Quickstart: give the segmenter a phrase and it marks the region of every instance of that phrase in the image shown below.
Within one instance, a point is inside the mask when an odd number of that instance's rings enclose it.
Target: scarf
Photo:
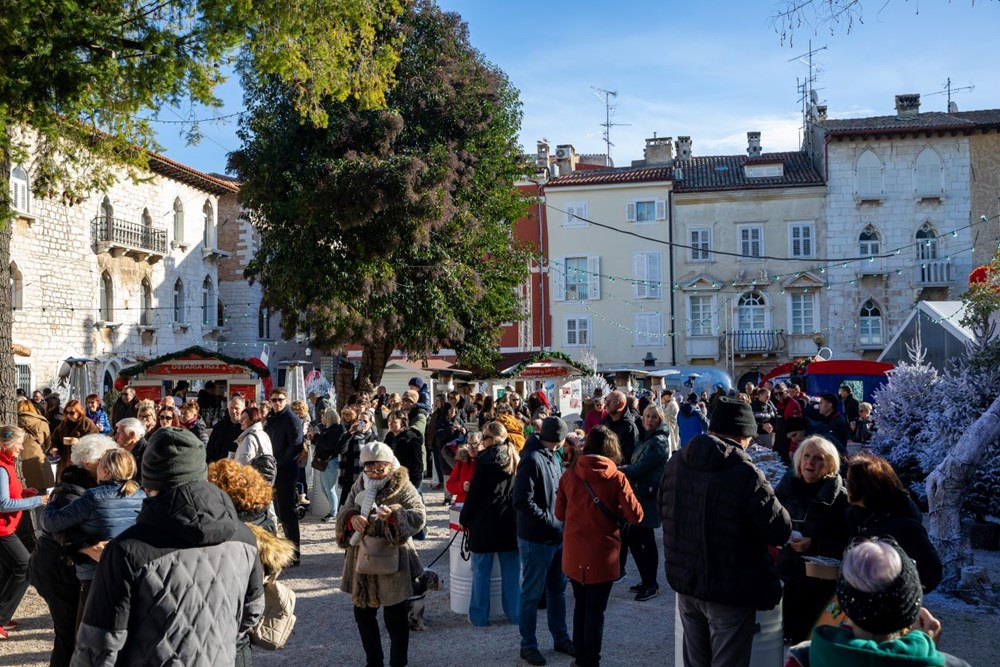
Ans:
[[[386,476],[380,479],[373,479],[367,473],[363,473],[363,491],[361,495],[360,506],[360,515],[366,518],[369,518],[373,508],[377,494],[386,484],[389,480],[391,476],[400,466],[398,459],[394,457],[392,463],[392,469]],[[356,546],[360,541],[362,536],[360,532],[355,532],[352,536],[350,542],[352,546]]]

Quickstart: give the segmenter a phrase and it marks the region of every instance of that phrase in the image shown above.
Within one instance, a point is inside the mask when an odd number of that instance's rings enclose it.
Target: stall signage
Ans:
[[[571,371],[568,367],[561,365],[546,366],[542,365],[537,366],[533,364],[524,368],[518,375],[519,378],[541,378],[560,377],[568,375]]]
[[[257,399],[256,392],[256,384],[236,384],[230,383],[228,386],[228,393],[230,398],[231,398],[238,393],[249,403],[256,403]]]
[[[156,375],[173,376],[183,376],[206,375],[210,376],[229,375],[241,375],[246,376],[251,373],[246,367],[229,364],[221,361],[205,360],[198,361],[174,361],[158,364],[145,370],[143,375],[150,376]]]

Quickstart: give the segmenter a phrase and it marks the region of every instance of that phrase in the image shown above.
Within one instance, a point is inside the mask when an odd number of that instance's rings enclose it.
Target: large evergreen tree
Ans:
[[[294,86],[294,111],[320,125],[326,121],[320,100],[352,98],[362,107],[379,107],[397,59],[400,35],[394,22],[410,0],[165,0],[24,0],[0,4],[0,284],[9,284],[11,225],[9,178],[12,164],[28,162],[34,196],[60,199],[67,204],[79,203],[92,189],[108,187],[123,166],[137,176],[146,164],[146,149],[155,147],[150,123],[142,118],[165,105],[218,106],[213,92],[237,57],[242,69],[264,72]],[[13,420],[14,366],[12,352],[10,294],[5,287],[0,294],[0,422]]]
[[[247,275],[263,284],[266,305],[281,312],[285,334],[308,330],[314,345],[334,350],[353,342],[364,346],[359,383],[377,385],[393,348],[420,357],[440,348],[455,349],[462,364],[484,366],[496,355],[500,323],[519,317],[515,288],[527,279],[527,254],[512,243],[512,227],[527,207],[512,185],[524,170],[516,140],[521,114],[517,92],[504,75],[469,44],[467,28],[458,15],[443,12],[430,1],[420,1],[401,18],[404,45],[385,109],[368,111],[353,101],[331,101],[323,107],[330,122],[324,127],[301,119],[292,109],[294,89],[262,76],[245,80],[250,114],[240,129],[245,147],[232,155],[230,164],[241,180],[241,199],[262,236]]]

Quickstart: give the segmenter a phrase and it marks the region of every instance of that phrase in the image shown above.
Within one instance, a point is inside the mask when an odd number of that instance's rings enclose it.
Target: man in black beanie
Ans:
[[[257,623],[264,609],[263,578],[255,537],[238,517],[229,496],[207,481],[205,445],[187,429],[167,427],[153,433],[142,459],[142,480],[148,496],[134,524],[113,540],[103,550],[77,637],[72,665],[155,664],[230,665],[235,663],[237,642]]]
[[[683,655],[685,667],[734,666],[749,665],[757,610],[773,609],[781,600],[780,576],[766,547],[786,544],[793,529],[788,512],[779,504],[769,483],[744,451],[758,430],[750,404],[723,396],[716,402],[707,433],[696,436],[667,463],[660,486],[659,505],[662,518],[667,580],[677,593],[680,616],[684,632]]]

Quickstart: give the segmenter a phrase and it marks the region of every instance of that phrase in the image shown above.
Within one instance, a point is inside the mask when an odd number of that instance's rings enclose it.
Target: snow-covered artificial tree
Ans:
[[[928,472],[942,459],[947,449],[940,440],[932,423],[941,418],[942,395],[938,388],[942,380],[936,369],[926,363],[926,354],[919,337],[907,345],[910,362],[902,362],[889,373],[887,383],[875,393],[877,430],[870,444],[871,449],[889,461],[905,485],[919,498],[925,499],[923,482]]]
[[[582,351],[579,361],[585,366],[590,368],[594,371],[593,375],[585,376],[581,378],[582,390],[582,394],[585,399],[592,397],[595,389],[601,389],[601,395],[606,395],[611,391],[610,386],[606,379],[597,372],[597,367],[598,361],[596,356],[590,349]]]

